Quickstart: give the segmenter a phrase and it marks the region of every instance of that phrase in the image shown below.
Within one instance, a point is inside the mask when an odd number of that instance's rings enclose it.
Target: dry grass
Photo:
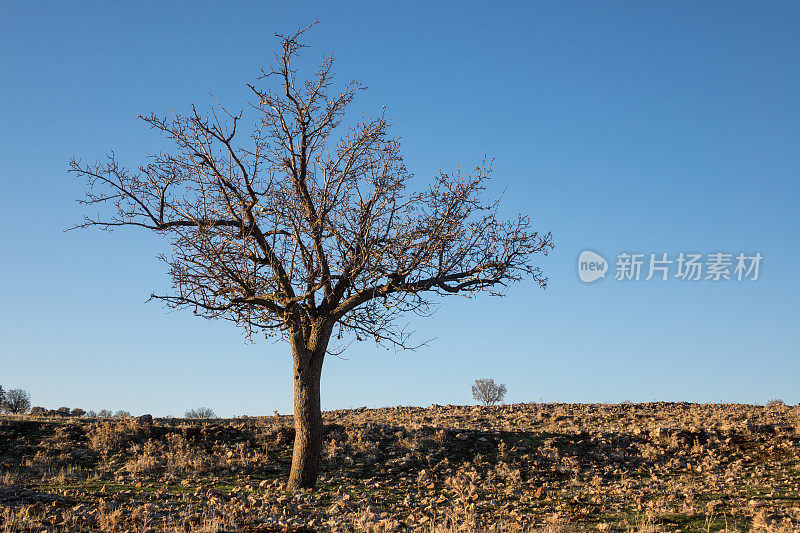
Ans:
[[[0,531],[233,531],[299,531],[304,529],[378,532],[408,530],[436,532],[493,531],[742,532],[789,532],[800,528],[799,408],[776,404],[768,406],[672,404],[587,405],[529,404],[478,408],[457,406],[326,412],[325,461],[318,491],[289,493],[284,490],[293,436],[290,418],[277,416],[205,422],[117,420],[0,418]]]

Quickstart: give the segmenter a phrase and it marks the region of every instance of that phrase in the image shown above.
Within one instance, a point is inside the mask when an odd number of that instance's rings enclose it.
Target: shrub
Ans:
[[[163,455],[161,447],[156,441],[149,439],[142,445],[135,445],[131,447],[137,451],[125,466],[126,470],[135,476],[145,474],[151,473],[159,467],[159,460]]]
[[[63,406],[59,407],[56,411],[57,414],[62,415],[69,415],[71,411],[69,407]]]
[[[205,407],[199,407],[199,408],[187,410],[185,414],[185,418],[200,419],[205,419],[218,418],[214,412],[211,408]]]
[[[89,410],[86,414],[87,417],[94,418],[98,416],[98,415],[99,414],[92,410]]]
[[[102,409],[97,413],[97,417],[102,418],[109,418],[113,416],[113,415],[111,411],[106,409]]]
[[[77,417],[81,417],[87,414],[83,409],[78,408],[74,408],[71,412],[71,415]]]
[[[119,410],[113,415],[115,419],[116,418],[127,418],[132,417],[130,413],[124,410]]]
[[[89,447],[94,450],[107,454],[122,449],[126,442],[126,433],[124,429],[119,427],[112,421],[103,421],[92,427],[87,435],[89,442]]]
[[[502,384],[496,385],[493,379],[478,379],[472,387],[472,393],[474,399],[481,402],[485,405],[493,405],[504,398],[504,396],[507,391],[506,385]]]
[[[43,407],[39,406],[35,406],[30,409],[30,414],[34,416],[42,416],[46,414],[48,410]]]
[[[119,451],[126,449],[131,442],[144,442],[150,435],[150,428],[141,424],[133,417],[123,417],[118,420],[103,420],[92,424],[90,429],[87,434],[90,448],[97,451],[107,454]]]

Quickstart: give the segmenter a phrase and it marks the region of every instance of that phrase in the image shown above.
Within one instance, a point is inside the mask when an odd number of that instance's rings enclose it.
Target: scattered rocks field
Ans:
[[[490,407],[444,406],[344,410],[325,412],[325,456],[319,486],[314,490],[286,492],[284,482],[289,470],[293,437],[290,417],[282,416],[203,421],[139,418],[106,419],[0,416],[0,530],[13,531],[532,531],[800,531],[800,408],[776,404],[768,406],[673,403],[623,404],[519,404]]]

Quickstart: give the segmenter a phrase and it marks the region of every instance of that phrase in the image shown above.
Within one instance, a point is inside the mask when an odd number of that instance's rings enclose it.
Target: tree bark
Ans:
[[[322,365],[327,348],[330,332],[313,333],[309,340],[296,338],[292,340],[294,383],[294,418],[295,434],[292,463],[287,488],[291,490],[314,487],[318,478],[321,462],[323,442],[323,431],[320,388]]]

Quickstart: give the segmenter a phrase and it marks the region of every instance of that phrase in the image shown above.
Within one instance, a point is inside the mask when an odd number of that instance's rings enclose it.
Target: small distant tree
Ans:
[[[200,408],[192,409],[186,411],[185,416],[186,418],[197,419],[205,419],[218,418],[212,408],[204,407],[198,407]]]
[[[5,392],[2,386],[0,386],[0,412],[2,412],[4,408],[5,402]]]
[[[98,415],[99,414],[92,410],[89,410],[86,414],[86,416],[90,418],[94,418],[98,416]]]
[[[64,406],[60,407],[56,410],[56,413],[63,416],[67,416],[69,415],[71,411],[69,407]]]
[[[78,408],[74,408],[71,412],[71,415],[77,417],[81,417],[85,415],[86,411],[82,409]]]
[[[126,418],[131,417],[131,416],[130,412],[123,410],[118,410],[113,416],[116,418]]]
[[[43,407],[39,406],[35,406],[30,409],[30,414],[34,416],[42,416],[46,414],[48,410]]]
[[[22,414],[28,411],[31,406],[30,397],[29,393],[22,389],[11,389],[6,394],[6,399],[4,404],[6,411],[12,414]]]
[[[113,416],[112,412],[110,410],[106,409],[101,409],[97,414],[98,419],[99,418],[109,418]]]
[[[481,402],[485,405],[493,405],[499,401],[502,401],[507,391],[506,385],[504,384],[496,385],[493,379],[478,379],[472,387],[472,393],[474,399]]]

